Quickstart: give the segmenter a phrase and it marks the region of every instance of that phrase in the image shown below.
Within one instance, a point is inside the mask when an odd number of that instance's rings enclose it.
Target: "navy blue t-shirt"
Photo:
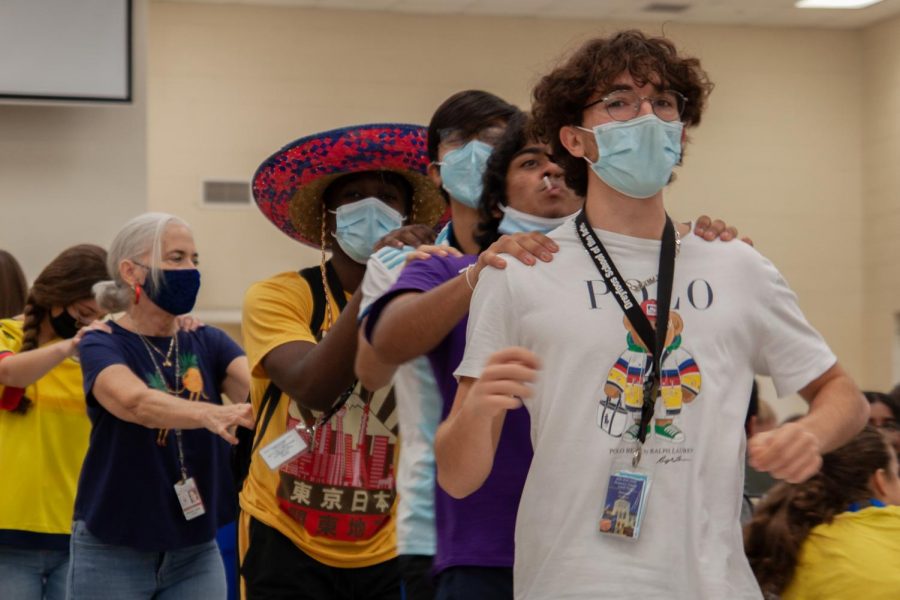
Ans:
[[[175,430],[168,431],[164,447],[157,444],[159,430],[124,421],[114,416],[99,403],[92,392],[96,378],[107,367],[118,364],[125,365],[149,386],[158,389],[175,388],[175,359],[170,367],[163,366],[164,357],[146,347],[139,336],[111,322],[112,334],[89,332],[79,345],[88,415],[92,423],[90,441],[80,477],[74,512],[74,519],[85,521],[88,530],[105,543],[156,552],[177,549],[210,541],[215,537],[217,528],[235,519],[235,490],[230,469],[230,450],[227,442],[205,429],[182,430],[182,442],[188,475],[195,478],[206,513],[189,521],[185,519],[173,487],[181,478]],[[178,396],[221,405],[220,389],[228,366],[235,358],[243,355],[242,349],[222,331],[212,327],[201,327],[196,332],[178,332],[178,361],[183,389]],[[144,337],[166,355],[171,337]],[[166,381],[162,382],[151,358],[151,351]]]

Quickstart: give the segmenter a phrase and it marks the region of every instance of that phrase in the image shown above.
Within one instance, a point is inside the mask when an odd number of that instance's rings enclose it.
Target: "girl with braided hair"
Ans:
[[[900,598],[900,506],[900,477],[896,452],[881,433],[872,426],[868,426],[845,446],[824,455],[822,470],[802,484],[782,483],[774,487],[757,508],[754,518],[744,529],[745,548],[750,564],[766,597],[793,600],[820,598],[838,599],[864,597],[874,600]]]
[[[90,425],[86,412],[81,369],[75,357],[84,331],[105,326],[91,323],[105,315],[93,298],[92,285],[107,278],[105,249],[92,245],[78,245],[63,251],[39,275],[27,295],[23,315],[0,320],[0,455],[3,465],[0,478],[7,493],[0,495],[0,598],[57,600],[64,598],[71,524],[77,481],[88,444]]]

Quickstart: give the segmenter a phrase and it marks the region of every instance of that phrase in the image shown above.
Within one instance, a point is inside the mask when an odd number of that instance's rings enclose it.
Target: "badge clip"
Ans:
[[[313,449],[316,428],[299,424],[260,449],[260,455],[271,470],[275,470],[308,449]],[[300,431],[306,431],[310,437],[310,442],[305,441]]]
[[[193,477],[187,477],[174,484],[176,494],[186,520],[190,521],[195,518],[205,514],[205,508],[196,483]]]

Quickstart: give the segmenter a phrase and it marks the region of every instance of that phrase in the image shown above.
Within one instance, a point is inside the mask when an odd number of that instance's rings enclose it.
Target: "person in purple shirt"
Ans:
[[[453,247],[420,247],[408,265],[393,288],[373,305],[365,328],[378,358],[395,365],[424,353],[429,359],[443,400],[442,419],[448,415],[458,385],[452,374],[464,353],[468,305],[479,271],[487,264],[503,265],[498,253],[510,253],[526,263],[550,259],[556,247],[542,234],[554,228],[580,208],[583,201],[564,185],[562,170],[549,159],[546,145],[535,143],[530,134],[530,121],[526,114],[515,115],[488,162],[475,239],[483,252],[479,254],[463,254]],[[513,534],[518,503],[532,456],[528,414],[511,414],[503,429],[498,448],[497,465],[482,490],[463,500],[455,500],[440,489],[436,490],[437,551],[433,565],[437,580],[437,598],[512,598]]]

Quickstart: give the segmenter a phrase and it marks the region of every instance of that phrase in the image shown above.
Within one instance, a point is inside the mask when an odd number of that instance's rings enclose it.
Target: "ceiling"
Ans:
[[[380,11],[421,14],[490,15],[521,16],[543,18],[599,19],[621,21],[675,22],[709,24],[843,28],[851,29],[863,27],[900,15],[900,0],[887,0],[867,8],[855,10],[824,10],[798,9],[794,7],[794,0],[167,0],[179,2],[281,6]],[[658,10],[647,10],[654,5]]]

